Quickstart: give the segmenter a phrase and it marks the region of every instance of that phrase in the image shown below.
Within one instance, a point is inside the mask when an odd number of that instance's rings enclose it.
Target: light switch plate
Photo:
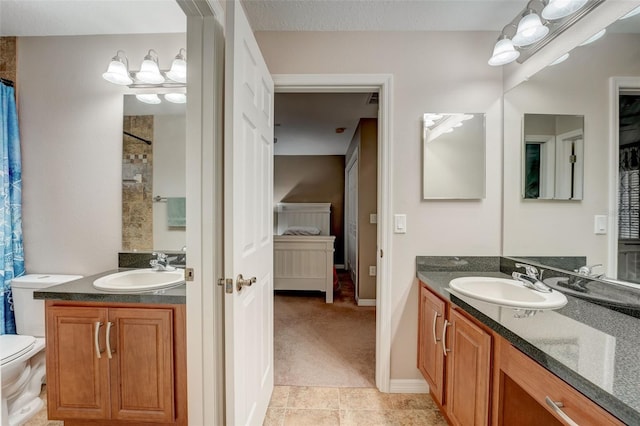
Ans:
[[[377,224],[377,214],[373,213],[371,214],[370,215],[370,224]]]
[[[406,233],[407,231],[407,218],[406,214],[395,214],[394,217],[394,233]]]
[[[602,235],[603,234],[607,234],[607,216],[605,215],[595,215],[594,218],[594,234]]]
[[[369,266],[369,276],[376,276],[376,266]]]

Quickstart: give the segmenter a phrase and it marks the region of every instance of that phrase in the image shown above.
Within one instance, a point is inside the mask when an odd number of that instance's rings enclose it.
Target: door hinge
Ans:
[[[218,286],[225,286],[225,292],[229,294],[233,294],[233,279],[227,278],[219,278],[218,281]]]
[[[185,281],[194,281],[194,269],[192,268],[185,268]]]

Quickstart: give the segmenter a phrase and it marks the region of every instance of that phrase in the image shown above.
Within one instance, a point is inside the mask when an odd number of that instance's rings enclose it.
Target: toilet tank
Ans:
[[[44,300],[33,300],[33,293],[38,290],[53,286],[81,278],[83,276],[77,275],[28,274],[14,279],[11,282],[12,291],[17,334],[39,337],[45,337],[45,327]]]

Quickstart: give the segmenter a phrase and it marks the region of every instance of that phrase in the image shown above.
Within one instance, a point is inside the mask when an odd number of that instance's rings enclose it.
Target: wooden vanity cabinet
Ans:
[[[493,426],[511,425],[515,424],[523,426],[579,424],[578,425],[620,426],[624,424],[576,390],[520,351],[503,338],[498,338],[494,348],[496,355],[496,367],[494,373],[494,381],[496,385],[494,391]],[[556,408],[552,407],[549,401],[556,405]]]
[[[425,285],[420,284],[420,293],[418,355],[418,367],[429,384],[432,395],[442,408],[449,421],[454,425],[473,426],[489,425],[490,384],[491,380],[491,335],[462,312],[429,290]]]
[[[48,414],[50,419],[65,420],[65,426],[84,424],[147,424],[186,425],[186,380],[185,313],[184,305],[112,304],[46,301],[46,310]]]
[[[447,358],[447,391],[446,408],[448,417],[453,425],[489,425],[490,388],[491,374],[491,348],[492,340],[491,335],[474,323],[453,306],[450,306],[449,312],[448,335],[447,343],[449,350]]]
[[[445,371],[444,354],[441,342],[441,335],[445,318],[446,306],[445,302],[421,284],[420,290],[419,325],[418,354],[418,367],[424,377],[429,385],[430,391],[436,401],[442,405],[444,402],[444,377]]]

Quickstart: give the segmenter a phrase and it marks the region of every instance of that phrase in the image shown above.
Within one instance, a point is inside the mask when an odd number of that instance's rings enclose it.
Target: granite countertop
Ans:
[[[640,348],[640,319],[567,295],[568,304],[561,309],[537,312],[534,316],[521,318],[516,317],[523,312],[490,304],[449,292],[448,287],[450,279],[466,276],[484,276],[510,278],[510,276],[498,271],[449,271],[419,271],[417,278],[442,297],[460,307],[499,334],[520,350],[582,393],[626,424],[640,424],[640,364],[638,355]]]
[[[58,285],[38,290],[34,292],[34,299],[58,300],[73,301],[114,303],[134,303],[157,304],[186,304],[186,293],[185,284],[171,288],[145,292],[135,293],[126,293],[110,292],[99,290],[93,287],[93,281],[103,276],[122,271],[129,270],[125,268],[121,268],[82,278]]]

